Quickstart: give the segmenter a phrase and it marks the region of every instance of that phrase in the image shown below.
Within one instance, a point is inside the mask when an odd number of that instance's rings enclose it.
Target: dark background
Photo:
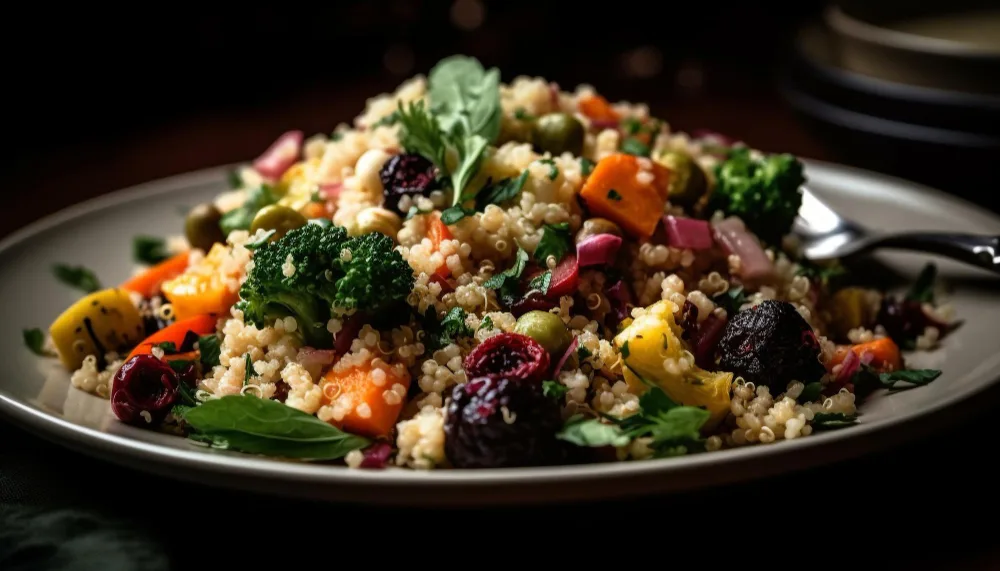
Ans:
[[[6,207],[0,210],[0,236],[64,206],[146,180],[255,157],[284,129],[325,132],[359,114],[367,98],[385,92],[449,54],[465,53],[501,70],[505,81],[522,74],[543,76],[569,89],[579,82],[591,83],[609,98],[649,102],[653,112],[681,131],[709,127],[768,151],[786,151],[810,158],[840,160],[837,147],[808,127],[778,96],[775,81],[797,27],[819,13],[821,2],[615,2],[602,4],[511,0],[486,2],[482,25],[467,31],[453,23],[470,20],[469,3],[410,1],[333,2],[312,6],[284,3],[230,7],[133,4],[114,7],[21,5],[0,42],[6,56]],[[280,501],[167,481],[81,457],[0,422],[0,504],[91,511],[153,538],[153,550],[166,550],[175,563],[199,563],[191,539],[216,547],[235,567],[268,552],[305,560],[374,536],[389,539],[365,555],[380,563],[388,553],[420,554],[476,567],[476,558],[456,560],[449,554],[460,547],[483,555],[520,550],[524,538],[583,564],[602,547],[669,559],[679,553],[702,554],[705,563],[799,565],[853,564],[867,549],[910,569],[996,569],[995,539],[982,533],[996,526],[971,524],[969,517],[991,518],[998,504],[991,418],[953,418],[955,427],[886,454],[760,482],[688,495],[603,504],[464,512],[416,512]],[[103,541],[106,550],[128,555],[130,548]],[[645,56],[647,73],[629,72]],[[623,554],[619,566],[639,562]],[[628,537],[635,550],[620,547]],[[305,525],[319,513],[321,523]]]

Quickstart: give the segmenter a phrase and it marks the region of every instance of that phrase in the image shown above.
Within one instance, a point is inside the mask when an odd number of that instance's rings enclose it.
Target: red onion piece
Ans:
[[[392,452],[392,446],[384,442],[378,442],[370,446],[363,451],[363,459],[359,467],[369,469],[384,469],[387,465]]]
[[[713,313],[704,319],[692,333],[691,343],[696,363],[700,368],[710,370],[715,368],[715,358],[716,348],[725,330],[728,318],[719,318]]]
[[[343,183],[339,182],[335,183],[321,184],[319,187],[319,193],[322,198],[328,201],[333,201],[338,199],[343,187]]]
[[[632,295],[630,290],[623,280],[618,280],[605,292],[608,298],[611,306],[611,310],[610,314],[615,318],[615,326],[629,316],[633,303]]]
[[[599,234],[589,237],[577,244],[577,261],[579,267],[585,267],[597,265],[612,265],[622,244],[622,239],[618,236],[611,234]]]
[[[561,357],[553,370],[553,376],[557,377],[559,373],[563,368],[568,359],[576,352],[579,344],[578,337],[574,336],[573,340],[567,349]]]
[[[322,367],[333,363],[337,352],[333,350],[323,350],[310,347],[304,347],[298,354],[296,359],[298,363],[306,367],[313,365]]]
[[[841,363],[841,367],[835,377],[834,382],[838,384],[847,384],[863,362],[854,351],[848,351],[845,357]],[[869,352],[865,352],[869,358],[869,363],[873,355]]]
[[[874,353],[868,350],[864,350],[861,354],[859,358],[860,364],[869,365],[873,361],[875,356]],[[848,359],[845,355],[845,361]],[[852,350],[851,353],[855,353]]]
[[[619,121],[615,119],[591,119],[591,123],[593,127],[600,129],[615,129],[619,127]]]
[[[773,278],[775,270],[773,263],[768,257],[756,237],[747,230],[741,220],[734,217],[730,217],[714,224],[714,233],[717,240],[728,254],[738,256],[740,260],[740,269],[739,276],[745,281],[763,281]]]
[[[264,153],[254,161],[253,167],[262,177],[272,180],[277,180],[295,163],[301,152],[304,135],[302,131],[288,131],[280,136]]]
[[[680,249],[703,250],[712,248],[714,244],[711,227],[707,221],[669,215],[665,215],[663,219],[669,245]]]

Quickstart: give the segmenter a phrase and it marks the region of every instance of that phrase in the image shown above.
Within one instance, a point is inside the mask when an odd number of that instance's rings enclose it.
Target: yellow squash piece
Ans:
[[[662,300],[645,309],[644,313],[636,318],[614,338],[615,345],[623,357],[625,382],[637,393],[643,393],[650,383],[658,386],[673,400],[681,405],[705,408],[711,415],[706,428],[713,428],[726,417],[730,409],[730,391],[733,378],[732,373],[707,371],[696,366],[693,357],[680,340],[681,329],[674,319],[675,304],[669,301]]]
[[[187,268],[184,273],[171,280],[164,282],[161,288],[165,296],[170,303],[177,320],[183,320],[200,315],[209,314],[222,315],[229,312],[230,308],[238,299],[238,280],[244,268],[232,263],[230,247],[216,243],[203,259]]]
[[[70,370],[77,370],[87,356],[92,355],[102,359],[105,353],[112,351],[124,353],[143,339],[144,329],[142,320],[127,291],[113,287],[90,294],[76,302],[62,313],[50,326],[49,332],[63,365]]]

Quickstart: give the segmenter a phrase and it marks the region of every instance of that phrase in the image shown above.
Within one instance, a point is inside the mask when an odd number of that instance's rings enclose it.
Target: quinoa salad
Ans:
[[[867,398],[932,383],[942,371],[907,367],[909,352],[931,350],[958,325],[942,298],[934,265],[929,263],[907,292],[896,295],[861,285],[842,263],[817,264],[801,260],[791,229],[806,178],[802,163],[793,155],[765,153],[716,133],[680,133],[642,104],[610,101],[588,85],[568,91],[542,78],[520,76],[507,83],[472,57],[452,56],[388,93],[371,98],[357,118],[325,135],[287,131],[255,160],[230,173],[229,189],[190,209],[176,236],[135,236],[136,273],[113,287],[70,259],[55,268],[56,277],[81,291],[81,297],[46,329],[25,329],[25,344],[40,357],[58,359],[70,373],[72,387],[108,400],[117,421],[186,438],[192,445],[297,461],[340,463],[355,468],[474,469],[632,461],[705,453],[800,438],[858,423]]]

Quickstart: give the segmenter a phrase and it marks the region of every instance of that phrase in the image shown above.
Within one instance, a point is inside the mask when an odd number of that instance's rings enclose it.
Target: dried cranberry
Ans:
[[[698,307],[689,301],[685,300],[679,315],[676,319],[682,330],[682,339],[689,340],[697,328],[699,312]]]
[[[384,442],[379,442],[370,446],[363,451],[363,459],[360,465],[361,468],[378,469],[382,469],[386,467],[391,456],[392,452],[392,446]]]
[[[402,214],[407,214],[400,211],[399,206],[400,199],[405,195],[415,196],[419,195],[428,196],[436,186],[436,170],[434,166],[429,160],[418,154],[398,154],[390,158],[383,166],[380,171],[380,179],[383,185],[384,207]]]
[[[123,364],[114,377],[111,392],[111,407],[117,418],[126,423],[142,426],[151,426],[159,424],[170,410],[176,399],[179,380],[177,373],[165,362],[151,355],[137,355]]]
[[[275,384],[275,391],[272,397],[273,399],[283,403],[286,401],[288,395],[290,390],[290,386],[286,382],[282,380],[278,380]]]
[[[445,427],[445,453],[450,463],[457,468],[495,468],[537,466],[563,463],[569,447],[555,437],[563,425],[559,403],[554,399],[545,396],[540,385],[524,383],[507,378],[474,378],[474,379],[453,389],[446,412]]]
[[[465,359],[464,368],[468,378],[484,377],[493,379],[506,378],[519,381],[540,382],[549,370],[550,360],[548,351],[532,338],[517,333],[502,333],[487,339],[475,347]]]
[[[775,395],[784,391],[792,380],[804,383],[816,381],[826,372],[819,360],[820,346],[810,325],[805,321],[792,304],[780,301],[769,300],[750,308],[736,313],[729,321],[718,344],[719,368],[742,377],[744,381],[767,385]]]

